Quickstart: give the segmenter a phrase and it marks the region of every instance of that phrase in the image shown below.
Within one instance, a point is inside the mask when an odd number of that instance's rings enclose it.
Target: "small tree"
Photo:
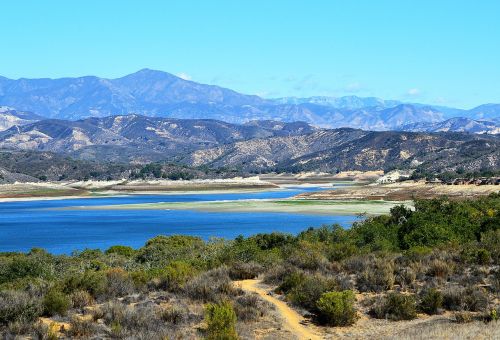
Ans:
[[[205,308],[205,320],[207,324],[207,339],[212,340],[236,340],[238,337],[235,328],[237,317],[231,304],[227,300],[217,304],[208,304]]]
[[[346,326],[354,324],[357,318],[356,308],[354,308],[355,296],[353,292],[349,290],[345,291],[339,292],[329,292],[322,294],[321,298],[317,302],[318,316],[321,322],[333,326]]]

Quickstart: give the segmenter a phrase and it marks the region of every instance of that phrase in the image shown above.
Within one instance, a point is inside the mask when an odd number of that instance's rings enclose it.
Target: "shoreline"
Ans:
[[[273,185],[252,183],[242,184],[228,183],[226,184],[218,182],[214,183],[203,183],[203,187],[197,186],[187,182],[176,186],[157,185],[152,183],[145,185],[131,186],[126,189],[121,189],[111,188],[102,181],[97,187],[92,187],[92,183],[88,189],[83,189],[80,185],[75,188],[74,184],[46,183],[41,184],[29,183],[4,184],[0,186],[0,203],[7,202],[12,202],[46,200],[80,199],[89,198],[114,197],[140,195],[178,195],[195,194],[200,195],[221,194],[254,193],[266,191],[275,191],[292,190],[295,188],[308,188],[335,189],[348,186],[357,185],[348,181],[339,181],[332,183],[320,183],[272,184]]]

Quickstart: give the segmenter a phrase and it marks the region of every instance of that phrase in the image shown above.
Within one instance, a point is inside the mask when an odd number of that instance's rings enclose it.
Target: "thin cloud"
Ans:
[[[347,84],[345,88],[344,89],[345,92],[354,93],[360,92],[363,88],[361,84],[358,82],[352,82],[354,83]]]
[[[408,90],[407,95],[412,96],[417,96],[421,94],[421,91],[417,88],[413,88]]]

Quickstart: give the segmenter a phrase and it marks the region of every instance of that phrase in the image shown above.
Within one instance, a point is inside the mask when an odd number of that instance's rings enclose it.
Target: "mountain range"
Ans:
[[[462,117],[456,117],[440,122],[434,123],[426,122],[422,122],[403,125],[400,130],[404,131],[425,132],[463,132],[479,134],[500,134],[500,124],[494,121],[478,120],[474,120]]]
[[[280,170],[287,171],[306,171],[376,170],[396,167],[415,168],[419,167],[437,172],[454,170],[461,168],[471,171],[500,168],[500,137],[493,135],[444,132],[436,133],[385,131],[367,131],[350,128],[328,129],[315,127],[305,122],[251,121],[244,124],[236,124],[204,119],[179,119],[141,116],[136,114],[98,118],[94,117],[76,121],[47,119],[20,126],[16,125],[0,133],[0,149],[19,151],[49,152],[69,156],[73,159],[103,163],[140,164],[159,161],[186,165],[192,167],[225,168],[248,172]]]
[[[108,79],[91,76],[72,78],[50,79],[30,79],[22,78],[16,80],[0,77],[0,105],[11,107],[18,111],[29,112],[48,118],[74,120],[115,115],[137,114],[152,117],[161,117],[185,119],[212,119],[239,124],[255,120],[270,120],[290,122],[303,121],[315,126],[332,128],[349,127],[367,130],[394,130],[411,124],[422,123],[438,123],[450,118],[461,117],[473,120],[489,121],[500,125],[500,104],[485,104],[470,110],[465,110],[388,100],[371,97],[364,98],[355,96],[265,99],[254,95],[246,95],[218,86],[202,84],[180,78],[169,73],[147,69],[143,69],[135,73],[116,79]]]
[[[239,125],[220,121],[195,119],[185,120],[134,115],[91,118],[75,121],[52,119],[47,119],[20,126],[14,126],[0,133],[0,148],[7,149],[47,151],[69,154],[77,158],[92,160],[143,163],[158,160],[164,160],[199,149],[206,149],[237,141],[255,139],[265,139],[270,137],[299,135],[310,133],[318,129],[308,124],[301,122],[250,121],[243,125]]]
[[[86,177],[98,169],[102,176],[120,176],[135,167],[152,162],[167,162],[202,173],[207,169],[224,169],[239,172],[284,171],[313,171],[372,170],[397,168],[409,168],[436,173],[459,170],[475,171],[500,168],[500,104],[487,104],[468,110],[356,96],[264,99],[257,96],[241,94],[232,90],[185,80],[168,73],[146,69],[118,79],[90,77],[52,79],[9,79],[0,77],[0,148],[3,156],[0,160],[0,175],[11,180],[22,179],[24,174],[34,179],[48,173],[50,178],[69,178],[73,168],[81,170],[73,176]],[[29,169],[29,163],[39,169]]]

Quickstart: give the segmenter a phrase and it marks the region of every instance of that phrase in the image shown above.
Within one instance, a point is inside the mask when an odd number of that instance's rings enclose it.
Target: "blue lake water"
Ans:
[[[333,216],[286,213],[241,213],[164,210],[53,210],[49,208],[62,208],[66,207],[167,202],[188,202],[230,200],[287,198],[306,191],[317,191],[321,188],[299,187],[283,190],[237,193],[216,193],[147,195],[131,195],[116,197],[109,197],[8,202],[0,203],[0,251],[27,251],[34,247],[40,247],[57,254],[66,253],[87,248],[96,248],[105,249],[113,245],[128,245],[136,248],[141,246],[149,239],[160,234],[165,235],[180,234],[198,236],[206,239],[213,237],[233,238],[239,235],[249,236],[258,233],[277,231],[286,232],[295,234],[309,227],[316,227],[326,224],[338,223],[347,227],[355,220],[355,216]]]

